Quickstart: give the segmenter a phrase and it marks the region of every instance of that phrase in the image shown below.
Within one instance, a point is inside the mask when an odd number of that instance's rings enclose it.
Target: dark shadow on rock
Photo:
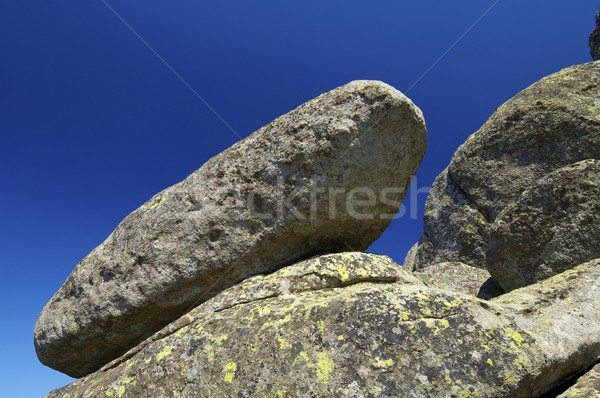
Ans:
[[[499,296],[505,293],[505,292],[502,288],[493,278],[489,278],[481,287],[477,295],[477,298],[488,300]]]

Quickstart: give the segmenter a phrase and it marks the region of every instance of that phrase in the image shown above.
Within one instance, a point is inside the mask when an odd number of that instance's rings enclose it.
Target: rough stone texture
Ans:
[[[523,192],[519,199],[506,207],[498,216],[491,229],[488,250],[488,269],[494,278],[507,291],[542,280],[591,259],[600,257],[600,160],[586,160],[554,171]]]
[[[600,60],[600,10],[596,15],[596,27],[593,31],[590,36],[589,43],[590,48],[592,57],[595,60]]]
[[[552,365],[541,371],[547,373],[543,376],[554,387],[571,376],[591,367],[600,360],[600,301],[597,296],[600,289],[600,259],[595,259],[540,282],[518,289],[491,300],[491,302],[515,313],[514,321],[535,337],[537,349],[547,354],[548,361],[560,368],[567,367],[570,369],[559,374]],[[540,370],[531,370],[534,375]]]
[[[411,283],[413,276],[384,257],[354,253],[347,253],[310,259],[267,276],[255,278],[220,294],[231,298],[220,301],[218,296],[191,311],[185,320],[140,345],[128,355],[97,372],[49,394],[50,398],[83,397],[264,397],[292,396],[381,397],[535,397],[554,387],[558,380],[592,366],[600,357],[600,301],[596,300],[600,284],[600,260],[591,261],[547,280],[487,301],[462,294]],[[299,283],[305,287],[295,292],[285,290]]]
[[[398,209],[407,187],[423,156],[426,146],[426,131],[421,111],[405,96],[390,86],[377,81],[356,81],[322,95],[274,121],[212,159],[183,181],[159,193],[124,219],[108,239],[81,261],[42,312],[35,329],[36,352],[43,363],[67,374],[78,377],[95,370],[118,356],[194,306],[251,275],[273,271],[297,260],[321,253],[366,249],[384,230]],[[362,188],[371,189],[377,198],[371,198]],[[252,198],[253,206],[248,205],[246,198]]]
[[[579,378],[573,386],[556,398],[600,398],[600,364],[598,364],[588,372]]]
[[[404,261],[415,271],[440,262],[461,262],[484,269],[486,243],[485,236],[489,228],[489,224],[484,214],[473,206],[462,190],[453,180],[446,169],[435,179],[426,202],[424,216],[424,234],[412,250],[412,258],[408,261]]]
[[[447,262],[433,265],[417,271],[413,274],[429,287],[453,291],[471,295],[484,299],[489,299],[503,293],[502,289],[494,288],[494,284],[490,281],[491,275],[487,270],[477,268],[458,262]]]
[[[436,179],[426,204],[424,220],[424,234],[406,262],[416,270],[441,262],[457,261],[481,268],[485,268],[487,244],[490,226],[504,207],[516,200],[522,192],[540,178],[561,167],[587,159],[600,159],[600,63],[596,62],[566,68],[541,80],[524,90],[499,108],[490,119],[457,150],[448,168]]]

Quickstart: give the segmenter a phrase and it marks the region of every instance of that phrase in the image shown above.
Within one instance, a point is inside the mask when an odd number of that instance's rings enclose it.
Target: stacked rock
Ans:
[[[44,364],[75,377],[84,376],[122,355],[169,323],[221,291],[254,275],[272,272],[297,260],[324,253],[366,249],[381,234],[397,211],[412,177],[416,171],[426,149],[426,130],[421,111],[405,96],[387,84],[374,81],[356,81],[322,95],[274,121],[212,159],[181,182],[161,192],[125,218],[111,235],[78,264],[64,284],[42,311],[35,329],[35,345],[38,356]]]
[[[498,241],[494,240],[490,248],[490,232],[498,229],[497,223],[503,223],[502,214],[508,206],[523,200],[521,196],[541,183],[541,179],[562,168],[590,159],[600,159],[600,63],[589,63],[564,69],[537,82],[501,106],[490,118],[479,131],[470,136],[454,155],[448,167],[436,179],[426,203],[424,219],[424,235],[407,256],[405,266],[418,270],[443,262],[461,262],[470,266],[484,269],[491,263],[495,276],[505,268],[493,265],[498,261],[489,256],[496,257],[499,252],[510,253],[512,248],[498,246]],[[556,237],[552,247],[547,248],[551,256],[561,252],[566,253],[573,241]],[[521,235],[519,244],[532,248],[534,236]],[[597,251],[581,252],[580,263],[597,257]],[[549,219],[542,224],[548,228],[555,228]],[[505,289],[517,287],[510,284],[502,284]],[[590,226],[597,231],[597,223]],[[563,267],[573,266],[571,261]],[[501,275],[497,281],[506,280]],[[529,254],[533,259],[538,256]]]
[[[380,235],[395,214],[426,148],[426,129],[420,110],[402,94],[382,82],[358,81],[328,92],[284,115],[211,160],[179,184],[162,191],[125,219],[107,240],[81,261],[41,314],[35,329],[36,350],[43,363],[81,379],[48,395],[52,398],[81,397],[491,397],[600,396],[597,383],[600,354],[600,105],[600,62],[569,67],[537,82],[507,102],[458,149],[450,164],[436,180],[426,203],[423,238],[409,251],[403,268],[387,257],[362,252]]]

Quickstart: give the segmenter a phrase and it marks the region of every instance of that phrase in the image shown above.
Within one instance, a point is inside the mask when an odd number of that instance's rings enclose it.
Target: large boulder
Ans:
[[[600,10],[596,15],[596,26],[590,36],[589,40],[589,44],[591,52],[592,58],[595,60],[600,60]]]
[[[219,294],[101,370],[50,394],[50,398],[83,397],[275,397],[279,396],[394,397],[536,397],[549,390],[566,377],[590,367],[600,358],[600,304],[596,293],[600,286],[600,260],[586,263],[543,282],[485,301],[464,294],[427,287],[415,280],[414,274],[397,266],[386,257],[357,253],[343,253],[309,259],[266,276],[255,277]]]
[[[384,230],[399,207],[407,187],[423,156],[426,146],[426,131],[421,111],[405,96],[390,86],[377,81],[355,81],[322,95],[274,121],[210,160],[183,181],[159,193],[124,219],[109,237],[78,264],[64,284],[42,311],[35,329],[35,345],[38,356],[44,364],[75,377],[90,373],[123,353],[196,305],[250,276],[273,271],[297,260],[321,253],[366,249]]]
[[[436,180],[427,201],[424,218],[424,234],[405,261],[405,265],[416,270],[441,262],[457,261],[481,268],[485,267],[487,259],[486,253],[490,227],[503,209],[518,198],[525,189],[533,185],[538,179],[559,168],[587,159],[600,159],[600,63],[596,62],[570,67],[544,78],[526,89],[502,105],[480,129],[468,138],[455,154],[449,166]]]
[[[554,171],[523,192],[521,196],[513,203],[504,208],[492,226],[488,250],[488,269],[493,277],[506,290],[510,290],[537,282],[591,259],[600,258],[600,160],[586,160]]]

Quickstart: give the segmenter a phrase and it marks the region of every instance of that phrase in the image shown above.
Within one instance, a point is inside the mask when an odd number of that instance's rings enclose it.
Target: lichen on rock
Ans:
[[[251,276],[272,271],[313,255],[351,250],[365,250],[385,229],[397,211],[426,149],[426,130],[421,111],[404,95],[387,84],[376,81],[355,81],[326,93],[282,116],[213,158],[183,181],[159,193],[124,219],[110,236],[79,263],[63,285],[42,311],[35,328],[35,348],[42,363],[76,377],[92,372],[125,352],[196,305]]]
[[[591,262],[569,271],[569,277],[558,276],[489,301],[483,301],[468,295],[413,284],[403,278],[389,279],[391,262],[383,256],[349,253],[312,259],[255,280],[249,290],[260,290],[260,284],[284,286],[283,280],[309,274],[320,264],[326,265],[325,274],[336,275],[330,288],[315,284],[316,290],[292,291],[221,308],[218,296],[189,312],[194,320],[176,331],[143,345],[131,357],[104,370],[94,373],[50,394],[49,398],[122,396],[127,397],[145,396],[212,397],[312,396],[367,397],[393,396],[412,397],[478,396],[492,398],[537,396],[552,387],[555,381],[585,367],[600,355],[600,303],[596,300],[577,307],[577,314],[566,303],[573,299],[582,304],[599,285],[600,261]],[[363,264],[356,269],[369,269],[369,279],[362,279],[361,275],[350,284],[339,283],[337,266],[347,267],[350,260]],[[564,324],[578,319],[580,329],[587,329],[587,335],[574,334],[564,339]],[[558,339],[565,340],[560,347],[555,344]]]

